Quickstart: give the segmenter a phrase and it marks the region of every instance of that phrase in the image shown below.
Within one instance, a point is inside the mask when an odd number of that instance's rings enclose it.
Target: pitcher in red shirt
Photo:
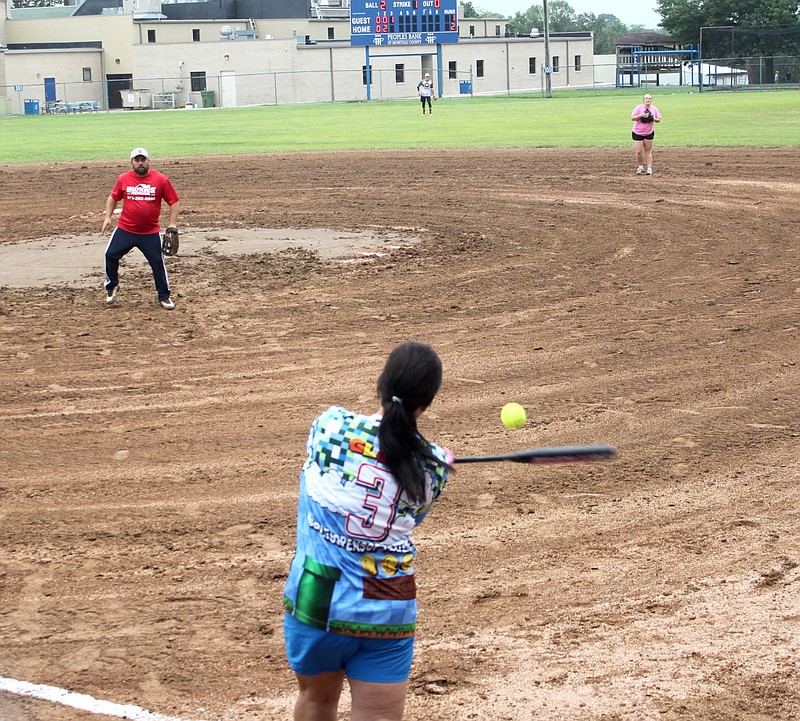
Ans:
[[[119,176],[113,189],[107,198],[105,214],[101,232],[105,233],[112,223],[112,217],[119,200],[123,201],[122,210],[105,252],[105,275],[106,303],[116,302],[119,287],[118,272],[120,259],[135,247],[141,251],[151,266],[160,305],[170,311],[176,307],[171,297],[166,265],[163,258],[159,223],[162,201],[169,205],[168,230],[175,229],[179,208],[179,197],[167,176],[150,168],[150,159],[146,148],[134,148],[130,155],[132,170]]]

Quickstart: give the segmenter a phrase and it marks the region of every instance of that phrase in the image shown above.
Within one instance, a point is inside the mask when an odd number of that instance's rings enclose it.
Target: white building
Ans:
[[[251,0],[222,0],[166,4],[156,0],[86,0],[75,6],[72,0],[49,0],[51,7],[12,7],[28,0],[0,0],[0,95],[9,98],[12,112],[22,112],[22,100],[38,101],[41,112],[117,108],[255,105],[416,97],[416,84],[425,72],[431,72],[438,94],[449,96],[466,93],[491,94],[541,90],[544,82],[544,37],[511,37],[507,21],[501,18],[459,19],[458,42],[436,46],[350,47],[349,0]],[[550,38],[552,88],[592,85],[592,33],[551,34]],[[371,71],[367,85],[367,55]]]

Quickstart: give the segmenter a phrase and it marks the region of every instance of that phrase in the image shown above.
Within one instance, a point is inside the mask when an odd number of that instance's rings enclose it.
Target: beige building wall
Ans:
[[[503,37],[505,34],[506,26],[509,20],[502,18],[459,18],[459,38],[473,38]]]
[[[246,20],[155,20],[153,21],[134,21],[134,43],[141,44],[164,44],[194,42],[195,33],[199,38],[198,42],[221,42],[221,29],[226,28],[242,30],[250,30]],[[223,42],[253,42],[250,40],[227,40]]]
[[[71,103],[100,103],[104,108],[103,81],[104,75],[102,53],[99,49],[93,50],[6,51],[5,56],[6,71],[9,81],[9,93],[15,84],[23,86],[22,96],[26,99],[39,99],[41,113],[45,113],[45,97],[44,86],[45,78],[54,78],[56,82],[56,100]],[[19,104],[19,97],[12,100],[12,106]],[[19,108],[13,107],[14,112],[18,112]]]
[[[259,38],[270,36],[276,39],[284,39],[296,36],[303,37],[307,34],[313,40],[321,41],[330,40],[350,40],[350,22],[348,18],[342,19],[327,19],[323,20],[311,19],[304,21],[300,19],[278,20],[256,20],[257,29]],[[488,37],[504,37],[507,23],[506,19],[490,18],[475,18],[465,19],[459,20],[459,38],[468,38],[473,36],[477,38]]]
[[[228,39],[231,29],[252,30],[248,21],[134,21],[130,14],[88,17],[6,21],[7,43],[101,41],[102,51],[6,51],[4,58],[7,82],[42,83],[44,77],[54,77],[68,88],[68,101],[101,100],[107,91],[103,79],[110,75],[131,75],[131,87],[161,95],[159,107],[204,103],[199,90],[214,91],[214,105],[238,106],[261,104],[359,100],[368,98],[363,71],[366,61],[366,48],[349,46],[349,20],[255,20],[258,39]],[[466,37],[456,44],[441,46],[441,70],[437,72],[436,48],[424,46],[370,47],[371,84],[369,97],[373,99],[416,98],[416,84],[426,71],[433,73],[438,91],[448,96],[459,95],[462,81],[471,80],[473,94],[486,94],[538,90],[543,86],[544,38]],[[551,75],[553,87],[592,85],[592,38],[550,38],[550,50],[553,61],[558,58],[559,69]],[[462,19],[462,32],[474,24],[480,33],[491,32],[495,19]],[[348,34],[341,41],[328,42],[329,27],[333,35]],[[84,68],[88,68],[93,81],[90,85],[82,82]],[[581,57],[580,68],[576,69],[576,55]]]
[[[0,0],[0,46],[4,46],[6,44],[5,35],[5,27],[7,15],[7,0]]]
[[[134,47],[135,87],[160,92],[176,92],[176,105],[200,102],[197,91],[192,90],[192,73],[206,75],[206,89],[215,91],[217,105],[223,104],[222,76],[235,80],[235,105],[357,100],[366,99],[367,89],[362,79],[367,54],[363,47],[351,48],[348,43],[335,44],[300,45],[293,39],[202,43],[145,44]],[[461,80],[472,80],[474,94],[488,94],[526,90],[538,91],[542,85],[541,70],[544,64],[544,44],[542,39],[506,38],[500,40],[474,41],[442,46],[442,91],[447,96],[459,95]],[[435,49],[406,47],[394,50],[370,48],[373,99],[391,99],[416,97],[416,84],[427,70],[437,79]],[[559,57],[559,70],[552,75],[552,87],[592,85],[592,39],[575,40],[550,40],[551,58]],[[435,54],[431,56],[395,55],[391,52],[411,53],[416,51]],[[450,78],[450,62],[456,62],[456,78]],[[479,60],[483,61],[484,77],[477,76]],[[575,70],[575,55],[581,56],[581,70]],[[398,82],[397,65],[404,66]],[[532,57],[534,72],[530,72]]]
[[[11,19],[6,21],[6,44],[61,42],[78,42],[101,41],[108,72],[133,73],[132,48],[136,38],[135,28],[132,16],[119,15],[83,16],[43,19]]]

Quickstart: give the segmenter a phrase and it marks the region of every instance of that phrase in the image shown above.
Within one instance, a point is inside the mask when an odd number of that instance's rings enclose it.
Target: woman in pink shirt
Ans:
[[[632,134],[638,165],[636,172],[639,176],[644,173],[646,165],[646,175],[652,175],[652,150],[654,135],[654,123],[660,122],[662,116],[656,107],[652,103],[652,95],[646,94],[643,99],[643,103],[635,106],[630,119],[634,122]]]

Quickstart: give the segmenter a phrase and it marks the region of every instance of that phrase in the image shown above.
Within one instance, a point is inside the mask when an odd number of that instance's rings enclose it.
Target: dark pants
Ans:
[[[119,284],[118,273],[120,259],[134,248],[138,248],[150,264],[159,300],[167,300],[170,296],[170,291],[167,272],[161,250],[161,238],[159,233],[147,234],[137,234],[116,228],[112,234],[105,252],[105,272],[106,280],[105,285],[106,291]]]
[[[431,110],[431,97],[429,96],[420,96],[422,108],[422,111],[424,114],[426,103],[430,112]]]

